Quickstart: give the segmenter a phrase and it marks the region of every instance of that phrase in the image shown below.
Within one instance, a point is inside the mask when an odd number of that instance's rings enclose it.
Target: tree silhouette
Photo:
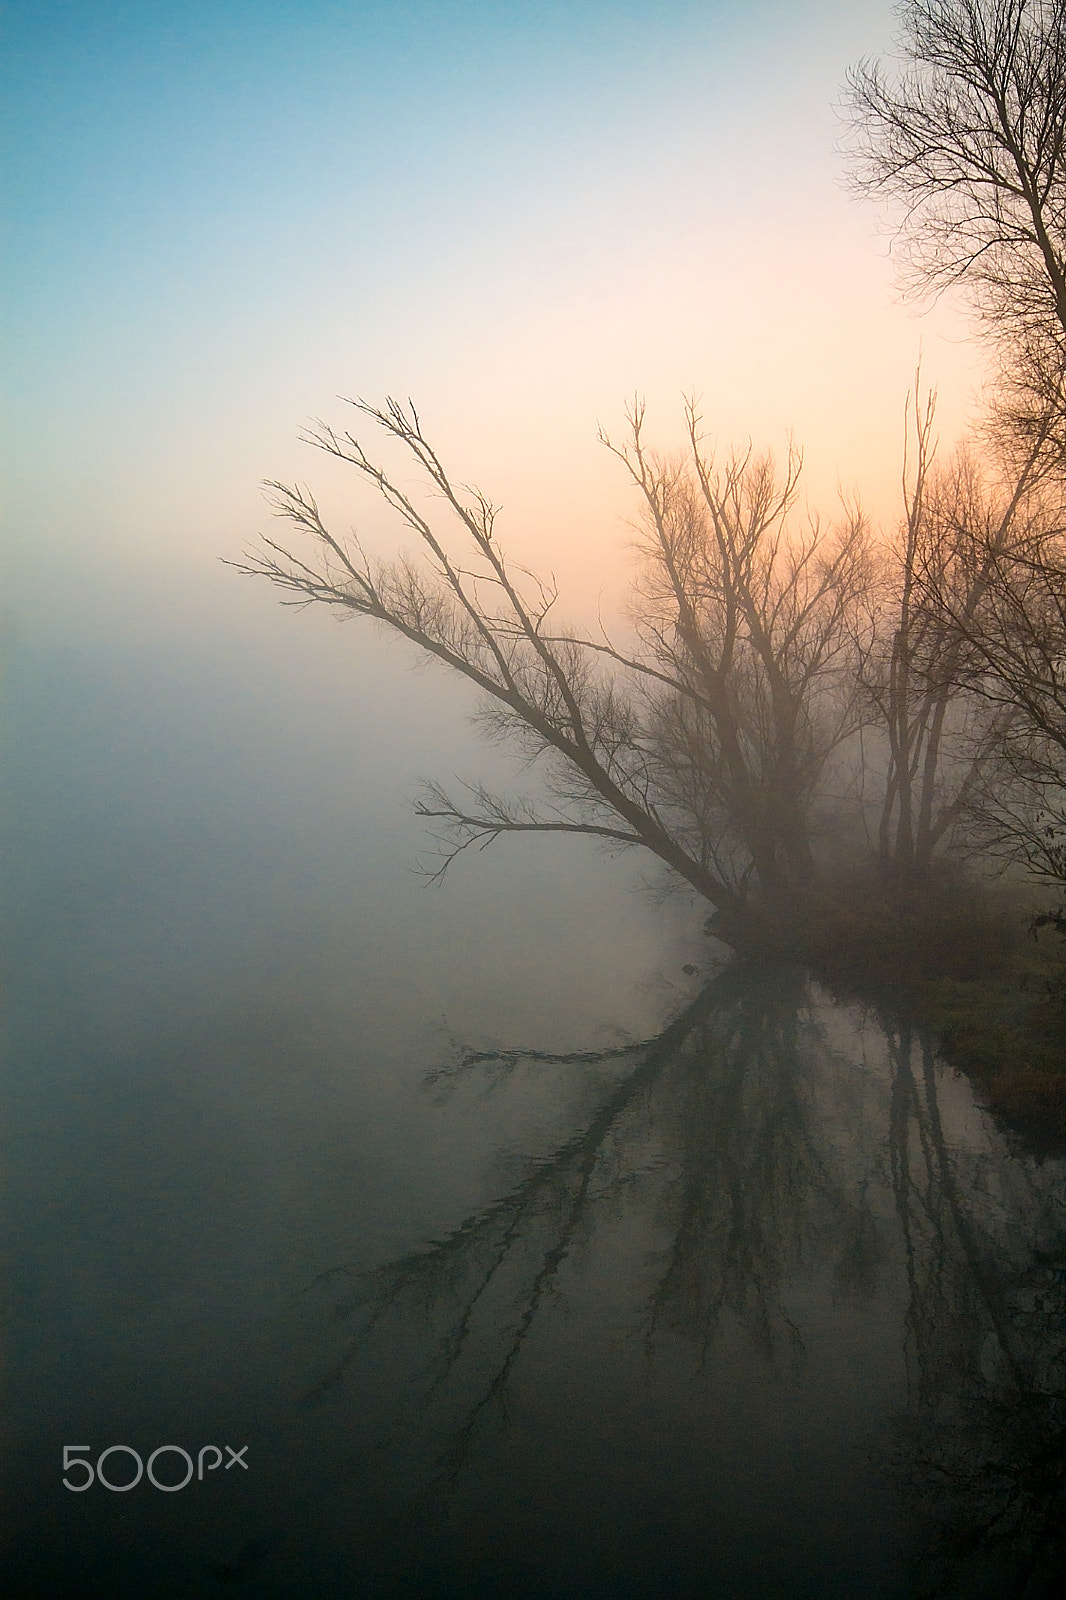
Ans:
[[[420,541],[423,559],[371,560],[355,539],[341,540],[327,529],[309,490],[272,483],[273,505],[298,535],[293,548],[266,536],[237,569],[269,580],[303,603],[318,603],[381,623],[474,684],[482,696],[479,723],[541,765],[547,801],[508,800],[472,784],[459,799],[431,784],[418,809],[442,829],[442,871],[467,846],[529,832],[591,835],[613,847],[643,846],[709,903],[723,941],[742,945],[793,919],[813,866],[808,827],[830,757],[858,724],[861,700],[852,664],[858,633],[853,621],[868,585],[865,524],[855,511],[837,528],[791,527],[800,463],[794,454],[780,478],[768,457],[734,456],[719,470],[704,451],[696,409],[688,408],[689,458],[675,463],[651,455],[643,440],[643,407],[631,411],[629,442],[616,449],[642,499],[646,567],[631,650],[551,626],[557,587],[509,564],[496,534],[497,510],[482,492],[456,486],[428,441],[415,407],[390,400],[382,409],[358,400],[354,407],[415,462],[437,507],[423,507],[369,456],[356,436],[319,424],[308,440],[357,471]]]

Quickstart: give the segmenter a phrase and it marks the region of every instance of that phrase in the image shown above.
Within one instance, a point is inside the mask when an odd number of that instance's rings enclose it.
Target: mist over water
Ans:
[[[236,1582],[258,1595],[916,1595],[945,1571],[962,1593],[1010,1594],[1052,1508],[1026,1469],[1057,1429],[1064,1242],[1061,1165],[1013,1154],[969,1091],[887,1020],[840,1009],[793,972],[717,978],[694,905],[640,888],[640,867],[567,841],[522,841],[462,858],[437,889],[410,870],[425,838],[406,804],[420,772],[499,776],[503,764],[465,726],[463,697],[355,631],[238,604],[239,627],[204,605],[192,657],[165,626],[154,637],[15,638],[7,676],[6,1034],[5,1255],[9,1285],[6,1563],[12,1594],[209,1595]],[[249,1444],[248,1475],[220,1472],[177,1493],[63,1489],[62,1445],[155,1447]],[[1018,1539],[981,1544],[1001,1460],[1020,1461]],[[980,1552],[968,1567],[948,1534],[959,1527]],[[945,1507],[937,1450],[961,1487]]]

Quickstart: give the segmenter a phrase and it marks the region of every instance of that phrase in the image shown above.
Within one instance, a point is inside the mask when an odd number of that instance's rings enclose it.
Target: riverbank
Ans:
[[[868,883],[852,889],[814,920],[809,932],[809,965],[836,997],[872,1003],[886,1025],[907,1025],[930,1034],[941,1057],[971,1079],[982,1102],[1036,1154],[1066,1156],[1066,938],[1055,926],[1034,927],[1034,917],[1046,906],[1021,890],[945,882],[918,898]]]
[[[915,998],[918,1023],[933,1033],[940,1055],[972,1079],[978,1095],[1002,1123],[1021,1134],[1028,1148],[1039,1154],[1066,1155],[1066,1005],[1061,997],[1063,963],[1042,959],[1039,951],[1009,975],[986,981],[933,980],[921,986]],[[1049,992],[1048,985],[1057,983],[1059,993]]]

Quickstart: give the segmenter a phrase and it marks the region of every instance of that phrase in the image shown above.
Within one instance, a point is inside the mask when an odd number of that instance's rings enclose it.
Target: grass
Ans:
[[[1019,951],[1009,972],[985,980],[929,979],[916,991],[916,1020],[933,1034],[941,1055],[973,1079],[981,1100],[1006,1124],[1022,1134],[1031,1148],[1046,1154],[1066,1154],[1066,1002],[1063,997],[1062,951],[1036,947],[1030,952]]]
[[[811,921],[806,940],[811,968],[839,995],[872,1001],[883,1011],[931,1034],[942,1058],[972,1078],[980,1100],[1035,1153],[1066,1156],[1066,936],[1053,925],[1034,930],[1035,905],[1015,891],[966,884],[945,876],[918,891],[869,880],[840,885]]]

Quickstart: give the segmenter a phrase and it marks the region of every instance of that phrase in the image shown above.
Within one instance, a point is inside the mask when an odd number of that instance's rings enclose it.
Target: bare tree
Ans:
[[[1002,363],[1000,393],[991,431],[1007,467],[997,488],[970,460],[930,479],[930,414],[918,419],[918,463],[909,493],[900,603],[883,711],[892,749],[881,841],[883,856],[893,826],[896,857],[919,865],[962,808],[981,818],[987,839],[1021,856],[1044,877],[1066,877],[1066,821],[1062,670],[1064,576],[1061,539],[1049,510],[1066,453],[1066,14],[1059,0],[902,0],[898,71],[866,61],[847,80],[857,188],[902,203],[905,275],[911,289],[934,294],[957,284],[969,292]],[[941,772],[953,714],[969,712],[972,763],[945,802]]]
[[[829,760],[854,731],[861,714],[855,673],[860,643],[855,618],[870,578],[866,526],[860,510],[848,510],[841,527],[825,529],[815,520],[797,530],[788,518],[796,498],[802,460],[793,449],[780,479],[770,458],[735,454],[721,469],[705,454],[698,413],[691,403],[687,411],[689,459],[668,462],[648,455],[642,441],[643,412],[633,411],[631,442],[617,450],[643,499],[645,568],[632,609],[645,663],[654,663],[663,686],[654,703],[661,786],[721,855],[739,840],[744,872],[753,871],[763,896],[794,913],[815,868],[809,827]]]
[[[1004,483],[994,487],[966,449],[959,449],[949,464],[936,465],[935,391],[922,395],[920,375],[913,394],[913,453],[905,452],[903,479],[904,515],[895,545],[888,550],[884,583],[889,621],[869,655],[863,679],[887,738],[888,761],[879,825],[879,860],[907,878],[920,882],[962,822],[971,819],[1008,732],[1017,721],[1008,696],[985,693],[983,659],[976,655],[974,640],[983,629],[997,575],[1013,568],[1046,462],[1043,433],[1023,457],[1008,456]]]
[[[1052,410],[1063,419],[1066,360],[1066,15],[1059,0],[904,0],[899,7],[901,69],[890,72],[879,62],[863,62],[848,75],[856,185],[862,191],[902,202],[906,274],[911,288],[934,293],[958,284],[968,289],[993,340],[1008,353],[1012,379],[1025,391],[1028,420]]]
[[[913,393],[915,457],[912,468],[905,451],[902,486],[905,512],[896,543],[886,554],[885,589],[891,620],[872,650],[863,680],[887,739],[888,755],[878,829],[879,862],[907,875],[920,875],[930,864],[937,845],[952,825],[957,795],[945,805],[936,806],[947,709],[959,691],[950,671],[944,672],[945,629],[937,626],[929,607],[923,607],[917,586],[920,567],[929,555],[928,487],[936,449],[933,433],[936,393],[923,397],[918,382]],[[908,401],[908,444],[911,407]]]
[[[615,846],[646,848],[714,907],[719,935],[736,945],[789,919],[812,861],[806,823],[827,758],[851,727],[856,698],[846,656],[855,633],[848,619],[864,584],[865,527],[857,512],[837,531],[812,526],[792,541],[785,524],[796,495],[799,460],[794,454],[780,482],[770,461],[737,456],[718,474],[702,450],[695,411],[688,411],[692,458],[685,464],[662,462],[644,449],[642,409],[632,410],[630,442],[619,451],[643,497],[647,567],[632,650],[549,626],[556,586],[508,563],[496,537],[496,508],[481,492],[455,486],[427,439],[414,407],[389,400],[383,408],[351,402],[413,458],[447,519],[425,509],[365,452],[355,435],[319,424],[308,439],[368,479],[421,543],[424,561],[370,559],[354,538],[343,542],[329,531],[309,490],[270,484],[275,509],[301,536],[293,549],[269,537],[237,567],[268,579],[304,602],[371,617],[471,681],[482,691],[481,725],[542,764],[548,801],[505,800],[474,784],[460,800],[433,784],[418,809],[443,827],[444,869],[460,850],[514,832],[589,834]]]
[[[982,823],[991,842],[1020,858],[1042,878],[1066,884],[1066,509],[1052,479],[1012,495],[1005,512],[976,496],[963,506],[953,534],[967,542],[969,564],[977,576],[968,605],[932,570],[922,575],[928,604],[953,637],[959,681],[992,711],[991,762],[975,799]]]

